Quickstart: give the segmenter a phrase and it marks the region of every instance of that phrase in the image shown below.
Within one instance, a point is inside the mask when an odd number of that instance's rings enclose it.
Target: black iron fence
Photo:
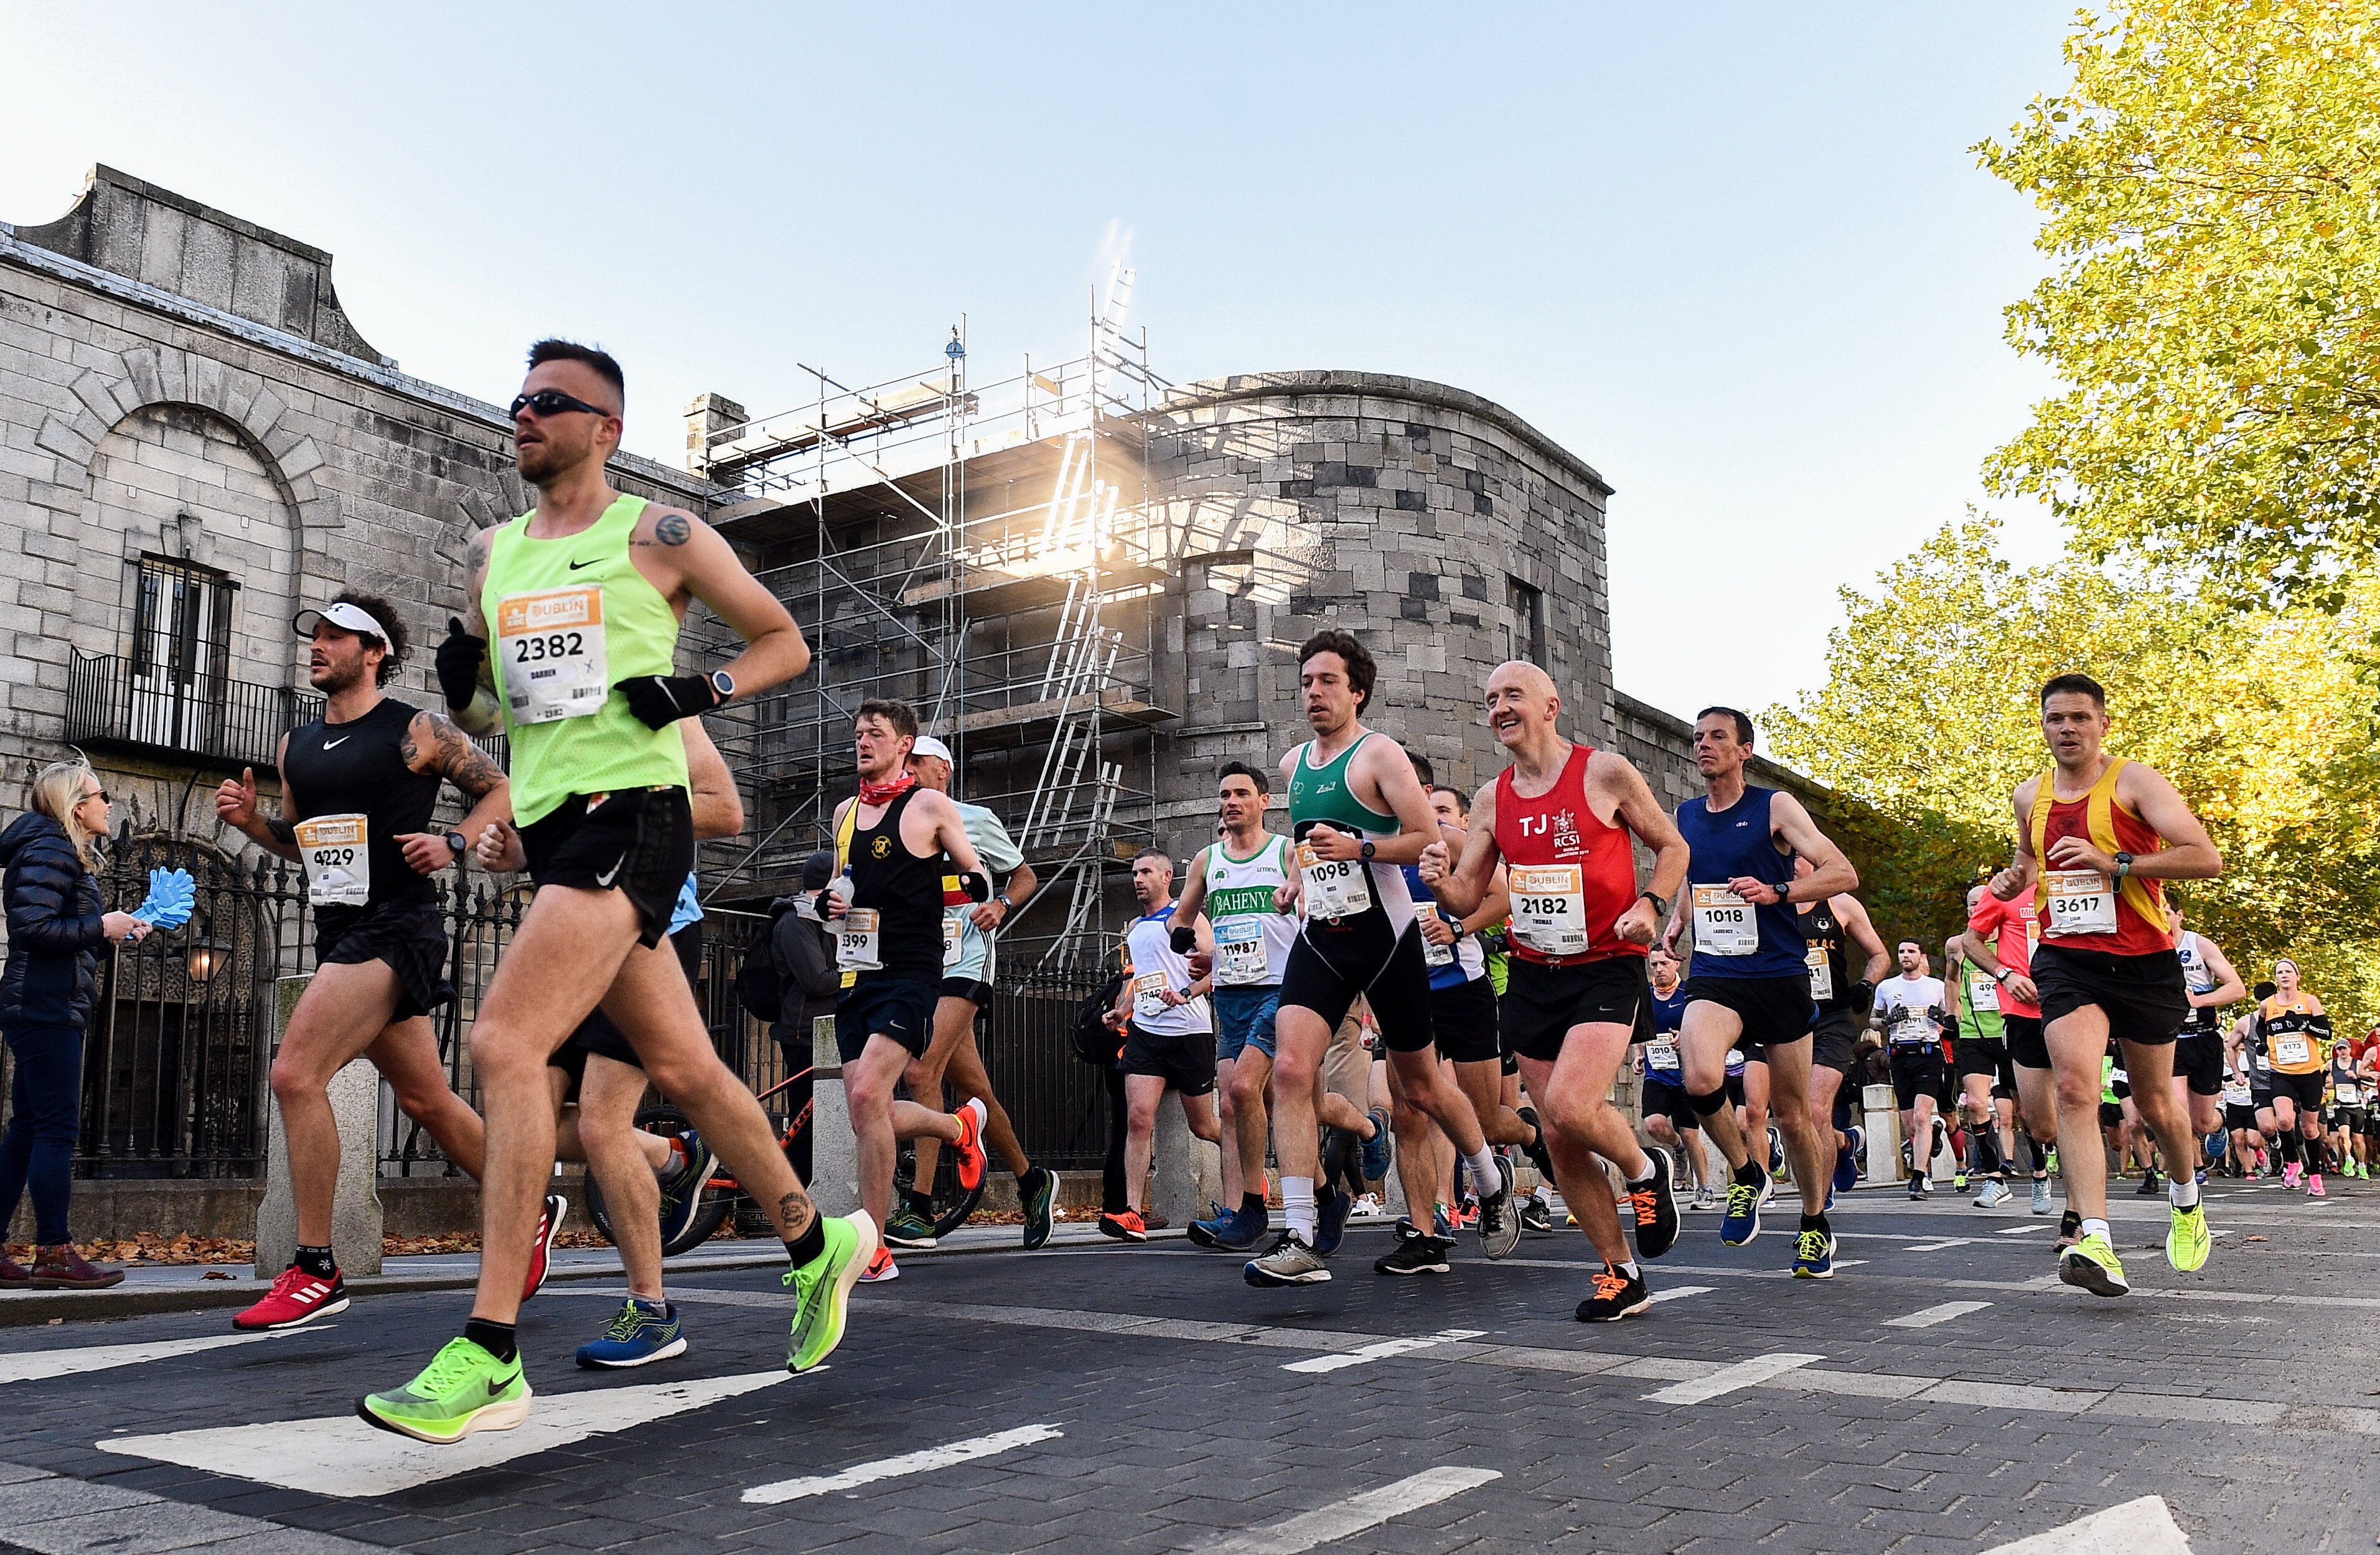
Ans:
[[[198,889],[189,924],[103,954],[99,999],[86,1039],[83,1118],[76,1165],[83,1177],[253,1178],[261,1173],[271,1107],[270,1069],[276,980],[312,970],[312,922],[301,869],[282,859],[227,860],[200,842],[126,835],[115,840],[102,878],[104,900],[128,909],[143,897],[152,868],[188,869]],[[1068,1035],[1082,1001],[1097,988],[1078,976],[1033,973],[1001,990],[979,1018],[978,1039],[992,1081],[1032,1158],[1059,1170],[1096,1169],[1104,1154],[1107,1095],[1099,1072],[1074,1058]],[[437,881],[449,933],[454,1000],[432,1015],[442,1060],[455,1090],[476,1107],[480,1097],[468,1047],[471,1020],[527,906],[528,880],[510,885],[476,873]],[[713,907],[708,914],[696,997],[720,1056],[759,1093],[784,1079],[789,1066],[777,1038],[795,1030],[765,1023],[746,1010],[735,988],[747,949],[764,918]],[[398,1175],[443,1175],[455,1172],[427,1136],[382,1093],[382,1170]],[[807,1063],[807,1039],[795,1039],[794,1064]]]

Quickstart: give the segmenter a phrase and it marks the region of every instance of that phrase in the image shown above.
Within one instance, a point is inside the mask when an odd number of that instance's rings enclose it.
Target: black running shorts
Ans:
[[[1392,931],[1385,911],[1378,906],[1333,926],[1309,921],[1293,942],[1281,981],[1279,1008],[1299,1007],[1316,1013],[1329,1029],[1336,1030],[1359,995],[1366,996],[1384,1046],[1394,1052],[1416,1052],[1431,1048],[1434,1041],[1428,970],[1417,924],[1409,924],[1401,935]]]
[[[1961,1039],[1955,1043],[1957,1074],[1961,1081],[1970,1075],[1991,1075],[1995,1087],[2014,1085],[2014,1069],[2006,1040],[1996,1041]]]
[[[2276,1070],[2270,1076],[2276,1099],[2282,1097],[2290,1098],[2301,1115],[2313,1112],[2320,1107],[2325,1086],[2325,1077],[2321,1072],[2299,1075],[2288,1074]]]
[[[1699,1115],[1694,1112],[1683,1085],[1663,1078],[1664,1075],[1682,1075],[1682,1071],[1656,1071],[1647,1069],[1641,1090],[1640,1112],[1645,1117],[1667,1116],[1678,1130],[1700,1129]]]
[[[1807,976],[1800,973],[1789,977],[1759,978],[1719,977],[1699,974],[1689,978],[1682,986],[1684,1003],[1713,1002],[1735,1012],[1743,1025],[1738,1045],[1750,1057],[1756,1049],[1792,1043],[1809,1035],[1816,1014]]]
[[[452,950],[442,906],[435,901],[407,900],[360,907],[325,906],[316,909],[316,965],[354,965],[377,960],[391,967],[400,986],[392,1023],[424,1015],[454,997],[447,975]]]
[[[1490,980],[1484,976],[1450,988],[1431,990],[1431,1018],[1437,1048],[1443,1058],[1457,1063],[1497,1062],[1501,1056],[1499,1045],[1499,1006]]]
[[[1123,1075],[1159,1077],[1185,1098],[1206,1095],[1214,1091],[1217,1061],[1215,1038],[1211,1031],[1179,1034],[1151,1034],[1135,1022],[1128,1022],[1126,1039],[1118,1063]]]
[[[2134,956],[2044,943],[2035,949],[2031,968],[2046,1024],[2051,1024],[2084,1007],[2095,1005],[2105,1013],[2112,1039],[2145,1046],[2171,1044],[2189,1013],[2185,978],[2177,954],[2170,950]]]
[[[1509,961],[1506,993],[1498,1004],[1503,1047],[1521,1057],[1546,1063],[1557,1062],[1569,1032],[1581,1025],[1613,1025],[1629,1028],[1631,1042],[1651,1039],[1651,1004],[1645,956],[1620,954],[1575,965],[1556,966],[1515,957]]]
[[[2051,1069],[2046,1040],[2044,1023],[2040,1018],[2003,1014],[2004,1045],[2012,1066],[2020,1066],[2044,1071]]]
[[[835,1012],[837,1048],[843,1063],[857,1061],[872,1035],[881,1034],[898,1042],[914,1056],[923,1056],[932,1039],[934,1011],[941,996],[939,982],[872,972],[861,974],[854,985],[843,990]]]
[[[537,886],[623,891],[637,912],[640,944],[656,947],[666,935],[679,894],[694,867],[695,844],[687,790],[674,785],[594,796],[574,796],[520,832],[531,875]]]
[[[2219,1096],[2224,1088],[2224,1048],[2221,1035],[2212,1031],[2184,1031],[2177,1038],[2175,1051],[2175,1073],[2185,1077],[2190,1091],[2196,1096]]]
[[[1857,1067],[1859,1037],[1864,1026],[1863,1018],[1846,1005],[1830,1011],[1821,1011],[1813,1030],[1814,1041],[1813,1066],[1834,1070],[1846,1076],[1851,1075]]]
[[[1900,1044],[1889,1049],[1890,1071],[1898,1109],[1907,1112],[1920,1096],[1938,1099],[1949,1076],[1946,1063],[1937,1044]]]
[[[2099,1105],[2099,1121],[2103,1129],[2115,1129],[2123,1125],[2125,1119],[2120,1102],[2109,1102],[2103,1099]]]
[[[2226,1103],[2224,1112],[2225,1126],[2228,1130],[2254,1131],[2257,1127],[2254,1106],[2251,1104]]]
[[[940,995],[943,998],[955,998],[971,1003],[980,1009],[990,1002],[993,993],[993,985],[981,979],[959,978],[944,978],[940,986]]]

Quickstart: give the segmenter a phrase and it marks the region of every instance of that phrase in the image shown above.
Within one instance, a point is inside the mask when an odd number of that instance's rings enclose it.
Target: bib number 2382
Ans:
[[[594,714],[601,709],[610,690],[601,589],[589,586],[508,596],[499,601],[496,638],[504,690],[513,723],[534,724]]]
[[[1746,956],[1758,953],[1759,934],[1755,906],[1722,883],[1694,886],[1695,954],[1720,956]]]

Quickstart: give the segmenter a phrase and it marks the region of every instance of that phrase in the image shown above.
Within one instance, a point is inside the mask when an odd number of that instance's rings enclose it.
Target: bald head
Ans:
[[[1556,728],[1562,702],[1550,676],[1536,663],[1515,660],[1500,664],[1488,678],[1486,700],[1487,715],[1492,733],[1516,759],[1531,760],[1559,747],[1560,738]]]

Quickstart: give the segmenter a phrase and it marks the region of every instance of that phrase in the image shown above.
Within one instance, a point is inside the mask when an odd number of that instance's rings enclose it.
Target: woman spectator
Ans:
[[[103,942],[136,942],[149,926],[123,912],[103,912],[93,841],[108,832],[109,798],[96,775],[80,760],[53,764],[40,771],[28,789],[29,810],[0,835],[0,896],[4,896],[8,943],[5,971],[0,971],[0,1027],[14,1063],[10,1122],[0,1142],[0,1229],[13,1220],[19,1198],[30,1184],[37,1225],[37,1253],[30,1271],[0,1254],[0,1285],[93,1289],[119,1283],[123,1270],[92,1267],[73,1247],[67,1221],[72,1152],[78,1129],[84,1033],[95,997],[97,955]]]

